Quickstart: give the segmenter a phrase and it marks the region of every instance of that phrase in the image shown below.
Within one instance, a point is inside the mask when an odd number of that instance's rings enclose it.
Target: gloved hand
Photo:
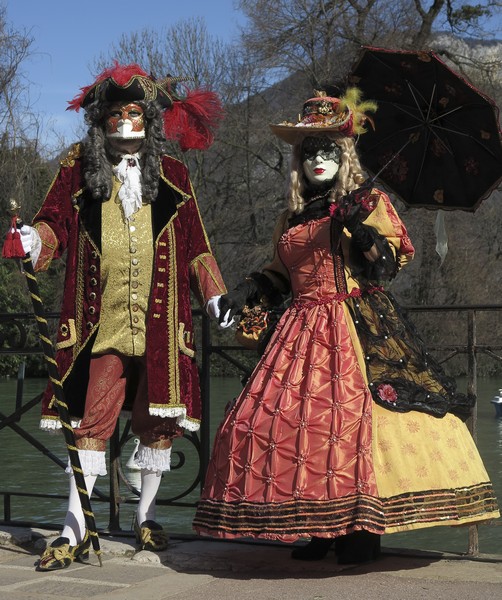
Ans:
[[[30,253],[33,265],[35,266],[41,251],[42,245],[41,239],[39,235],[37,230],[30,226],[23,224],[19,231],[21,242],[24,250],[26,254]]]
[[[245,305],[250,303],[253,306],[259,302],[260,291],[258,283],[250,277],[243,281],[233,290],[223,295],[219,299],[219,308],[220,312],[219,321],[220,325],[233,319],[234,315],[242,309]]]
[[[332,216],[340,222],[352,233],[355,228],[361,223],[366,220],[376,207],[379,200],[379,196],[378,192],[372,193],[373,190],[371,182],[365,184],[342,197],[337,202],[333,207]]]
[[[351,233],[351,238],[352,242],[356,245],[359,250],[364,253],[369,252],[375,243],[377,234],[375,230],[371,227],[360,223],[358,223],[352,227],[352,230],[348,229]]]
[[[372,247],[375,241],[375,231],[370,227],[363,224],[364,222],[375,208],[378,201],[378,196],[372,197],[371,188],[363,186],[344,196],[333,207],[330,211],[333,218],[340,222],[351,234],[353,243],[363,252],[369,251]]]
[[[222,315],[219,304],[222,296],[213,296],[207,301],[205,305],[205,309],[209,317],[214,320],[218,322],[218,328],[225,329],[229,327],[234,323],[235,319],[227,313]]]

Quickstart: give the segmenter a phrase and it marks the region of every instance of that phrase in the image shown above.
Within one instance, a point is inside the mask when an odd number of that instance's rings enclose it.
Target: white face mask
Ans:
[[[304,173],[308,181],[314,185],[321,185],[334,180],[339,170],[341,150],[334,141],[326,137],[308,137],[303,141],[301,154]]]

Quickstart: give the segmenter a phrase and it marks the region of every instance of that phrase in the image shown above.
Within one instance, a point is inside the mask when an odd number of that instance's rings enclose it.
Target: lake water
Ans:
[[[67,478],[60,467],[33,447],[8,427],[0,430],[1,463],[0,490],[39,493],[67,494]],[[478,379],[478,446],[500,502],[502,503],[502,419],[496,419],[494,408],[490,401],[502,385],[500,379]],[[410,532],[384,536],[383,543],[386,547],[463,552],[467,550],[468,528],[437,527]],[[61,524],[64,519],[67,503],[66,499],[12,498],[12,520]],[[187,489],[197,476],[198,460],[192,444],[186,440],[176,440],[174,449],[185,454],[186,462],[181,469],[172,471],[164,476],[160,497],[168,499]],[[238,378],[213,378],[211,382],[211,440],[222,417],[225,404],[243,388]],[[66,449],[61,435],[47,435],[38,429],[39,411],[38,406],[25,415],[19,425],[46,446],[62,461],[66,461]],[[159,506],[157,517],[172,534],[190,534],[194,509],[190,507]],[[502,554],[502,524],[501,519],[488,526],[479,526],[480,552]],[[0,380],[0,411],[6,416],[15,410],[16,380]],[[25,380],[24,385],[24,404],[44,389],[45,380]],[[106,528],[108,524],[108,504],[93,500],[93,508],[99,528]],[[121,506],[121,526],[129,531],[135,509],[133,502]],[[124,472],[128,473],[126,462],[134,448],[134,439],[126,445],[122,461]],[[99,479],[97,487],[107,494],[109,483],[107,477]],[[197,487],[183,502],[196,502],[199,492]],[[124,484],[120,491],[125,498],[135,499]],[[460,390],[466,385],[463,381],[459,381]]]

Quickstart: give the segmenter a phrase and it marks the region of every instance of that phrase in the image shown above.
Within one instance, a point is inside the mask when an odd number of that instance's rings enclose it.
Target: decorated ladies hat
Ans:
[[[182,150],[193,149],[207,149],[214,140],[214,130],[223,115],[223,108],[216,93],[205,90],[186,90],[187,94],[183,97],[174,92],[174,85],[188,79],[168,76],[163,79],[156,79],[148,74],[136,64],[124,65],[115,62],[113,66],[106,69],[96,78],[95,82],[85,87],[69,102],[67,110],[76,110],[85,109],[95,102],[123,102],[156,101],[163,110],[164,130],[167,139],[178,141]]]
[[[307,136],[325,133],[335,133],[350,137],[356,136],[365,132],[364,126],[367,121],[374,125],[371,119],[365,111],[376,111],[377,107],[375,102],[371,101],[360,102],[362,92],[358,89],[353,87],[347,89],[345,95],[340,98],[329,96],[323,91],[313,91],[317,95],[304,103],[302,113],[298,118],[298,122],[294,123],[286,121],[270,126],[274,134],[289,144],[293,144]]]

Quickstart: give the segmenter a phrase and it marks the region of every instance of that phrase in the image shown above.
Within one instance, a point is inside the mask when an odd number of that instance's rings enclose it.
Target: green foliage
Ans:
[[[458,27],[466,24],[471,25],[475,25],[480,18],[491,16],[491,10],[487,7],[480,4],[473,5],[466,4],[455,10],[452,10],[449,14],[448,19],[452,27]]]

